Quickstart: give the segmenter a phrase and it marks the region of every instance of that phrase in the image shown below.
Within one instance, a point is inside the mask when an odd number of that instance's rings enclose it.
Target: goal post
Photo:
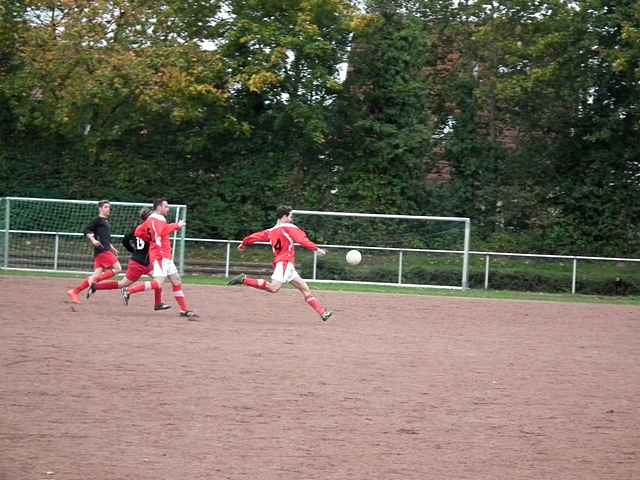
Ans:
[[[295,223],[305,230],[314,242],[329,250],[329,254],[321,259],[314,253],[311,258],[301,255],[301,270],[306,280],[313,282],[363,284],[431,288],[468,289],[471,221],[466,217],[454,217],[299,210],[293,210]],[[362,252],[363,260],[360,265],[353,266],[346,263],[345,255],[351,248]]]
[[[7,270],[76,273],[85,273],[93,271],[93,249],[83,233],[84,229],[98,214],[98,200],[74,200],[16,197],[1,197],[0,202],[0,268]],[[128,261],[128,253],[121,244],[122,237],[140,224],[139,213],[142,207],[152,208],[152,203],[143,203],[110,201],[112,208],[109,220],[112,228],[112,242],[119,251],[120,260],[124,268]],[[173,234],[174,261],[182,273],[184,268],[185,242],[185,228]],[[186,218],[187,206],[172,204],[167,220],[173,222]]]

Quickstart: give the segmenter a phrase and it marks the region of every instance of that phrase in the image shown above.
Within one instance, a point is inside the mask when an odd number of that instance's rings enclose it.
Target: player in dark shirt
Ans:
[[[85,228],[84,233],[94,246],[94,258],[103,253],[112,251],[111,232],[111,226],[107,218],[98,216]]]
[[[84,233],[94,247],[94,272],[77,287],[66,292],[71,302],[78,304],[80,303],[79,294],[93,284],[110,278],[119,273],[122,269],[117,257],[118,253],[117,249],[111,244],[111,227],[108,219],[111,214],[111,203],[107,200],[103,200],[98,203],[99,215],[86,227]]]
[[[131,253],[131,259],[145,266],[149,266],[149,244],[143,240],[135,236],[134,233],[137,226],[124,236],[122,242],[123,246]],[[150,210],[145,209],[143,214],[141,212],[141,219],[143,215],[148,216]]]
[[[149,259],[149,244],[134,235],[135,227],[132,231],[125,235],[122,241],[123,246],[131,253],[125,278],[119,281],[111,280],[93,284],[90,288],[87,295],[88,298],[98,290],[111,290],[124,288],[132,284],[138,280],[144,275],[151,275],[153,268],[150,264]],[[154,289],[155,297],[155,301],[154,310],[167,310],[172,306],[162,303],[162,289]],[[140,219],[143,223],[152,211],[148,208],[143,208],[140,212]],[[151,282],[145,282],[145,288],[149,284]]]

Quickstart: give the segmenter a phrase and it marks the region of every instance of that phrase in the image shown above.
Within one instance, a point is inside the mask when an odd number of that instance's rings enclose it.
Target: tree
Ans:
[[[292,0],[284,2],[261,0],[237,0],[229,3],[229,15],[221,29],[225,32],[219,47],[220,54],[227,60],[232,84],[231,105],[233,115],[248,126],[247,134],[222,147],[228,155],[219,172],[218,183],[211,192],[213,197],[208,209],[209,214],[224,220],[225,235],[242,228],[241,234],[272,222],[272,212],[283,201],[302,207],[313,199],[317,192],[324,190],[327,178],[322,159],[326,146],[330,120],[328,108],[339,90],[338,66],[344,59],[349,40],[352,6],[344,0]]]
[[[637,145],[632,139],[637,124],[638,84],[632,77],[638,66],[632,31],[632,2],[570,2],[558,1],[532,2],[505,0],[498,2],[475,2],[461,6],[461,18],[452,25],[461,57],[447,73],[449,86],[445,89],[452,113],[442,140],[446,158],[454,167],[454,182],[444,188],[461,210],[467,204],[466,213],[482,226],[484,237],[511,235],[520,237],[519,247],[525,250],[599,252],[637,249],[637,229],[628,226],[637,224],[636,207],[623,199],[637,195]]]
[[[75,1],[48,1],[26,0],[21,16],[19,68],[10,74],[5,92],[19,132],[11,165],[20,180],[8,183],[9,193],[28,193],[24,185],[35,185],[31,165],[45,169],[58,184],[59,197],[109,196],[129,200],[147,199],[161,193],[173,199],[194,205],[194,227],[210,233],[215,222],[218,234],[237,235],[239,230],[229,230],[234,208],[244,206],[258,188],[256,172],[269,173],[263,189],[273,198],[284,198],[293,185],[296,199],[302,199],[300,175],[313,167],[327,130],[325,109],[339,87],[334,75],[348,42],[349,4],[339,0],[275,2],[231,0],[227,2],[175,1],[150,2],[117,0]],[[268,211],[270,204],[254,210]],[[246,175],[238,165],[249,167]]]
[[[404,2],[380,2],[372,1],[367,3],[367,11],[357,22],[349,62],[350,66],[343,93],[339,99],[332,156],[335,179],[335,208],[356,209],[361,211],[409,213],[421,211],[424,191],[424,178],[432,160],[430,148],[431,120],[428,109],[429,87],[425,73],[426,60],[429,50],[428,40],[424,26],[415,16],[406,14]]]

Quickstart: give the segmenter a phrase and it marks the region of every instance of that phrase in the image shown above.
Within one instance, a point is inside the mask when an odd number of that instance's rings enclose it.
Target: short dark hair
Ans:
[[[288,215],[292,212],[293,208],[289,206],[279,206],[276,211],[276,215],[278,220],[284,216]]]
[[[152,210],[151,209],[147,207],[144,207],[140,210],[139,215],[140,219],[143,221],[147,219],[152,212]]]
[[[163,198],[158,198],[153,201],[153,208],[154,210],[158,208],[163,202],[168,202],[167,199]]]
[[[98,202],[98,207],[101,208],[106,204],[110,204],[110,201],[108,200],[102,200]]]

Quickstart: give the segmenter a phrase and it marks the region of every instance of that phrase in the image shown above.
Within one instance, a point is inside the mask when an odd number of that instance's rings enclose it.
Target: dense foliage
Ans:
[[[472,248],[530,252],[640,256],[640,0],[488,0],[464,1],[442,0],[284,0],[6,0],[0,4],[0,195],[141,201],[160,195],[190,206],[189,234],[233,238],[271,223],[274,207],[285,202],[299,208],[458,216],[471,216],[474,227]],[[438,167],[449,172],[437,182],[431,175]],[[339,72],[346,63],[350,69],[344,81]]]

